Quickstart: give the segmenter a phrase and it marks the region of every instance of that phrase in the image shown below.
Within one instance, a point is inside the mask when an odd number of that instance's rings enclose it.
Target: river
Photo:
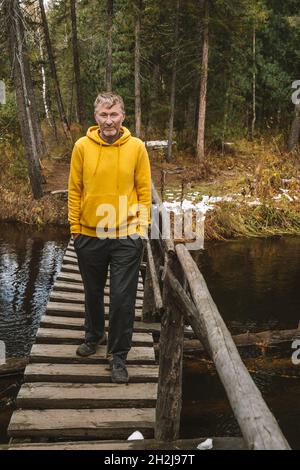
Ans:
[[[191,252],[206,280],[211,293],[230,331],[235,334],[251,331],[296,328],[299,322],[300,302],[300,239],[284,237],[276,239],[257,239],[205,244],[205,251]],[[28,356],[42,315],[45,309],[49,293],[60,269],[65,248],[69,238],[68,231],[61,229],[33,230],[24,226],[3,223],[0,228],[0,340],[5,341],[7,358]],[[183,374],[183,388],[182,437],[239,435],[240,431],[231,411],[223,389],[216,375],[199,373],[186,359]],[[300,450],[300,365],[299,376],[288,377],[284,374],[275,374],[263,370],[253,373],[253,378],[279,422],[283,431],[293,448]],[[10,378],[0,378],[0,442],[7,442],[6,427],[12,411],[12,404],[22,377]],[[10,400],[2,393],[9,389]]]

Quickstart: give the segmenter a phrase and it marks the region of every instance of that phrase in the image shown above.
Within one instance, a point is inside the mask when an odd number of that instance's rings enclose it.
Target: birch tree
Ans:
[[[42,136],[38,135],[40,128],[33,88],[28,58],[24,30],[24,21],[18,0],[5,0],[4,5],[8,35],[10,47],[10,58],[16,95],[18,114],[27,163],[30,182],[34,198],[37,199],[43,196],[42,183],[42,178],[40,168],[40,159],[42,156]]]
[[[44,6],[43,0],[39,0],[39,4],[43,29],[45,41],[49,63],[51,76],[54,83],[56,98],[57,106],[65,135],[72,141],[72,139],[69,124],[66,115],[62,98],[60,86],[57,73],[54,57],[52,45],[50,37],[48,23],[45,11]]]

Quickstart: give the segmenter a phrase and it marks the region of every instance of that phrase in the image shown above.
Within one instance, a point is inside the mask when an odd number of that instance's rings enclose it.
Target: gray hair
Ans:
[[[94,110],[96,111],[98,105],[100,104],[100,105],[104,104],[109,108],[110,108],[116,104],[120,104],[123,113],[125,114],[124,103],[122,97],[118,95],[111,92],[102,92],[98,94],[94,103]]]

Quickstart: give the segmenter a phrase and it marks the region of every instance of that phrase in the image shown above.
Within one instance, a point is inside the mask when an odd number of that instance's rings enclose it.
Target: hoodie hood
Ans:
[[[131,135],[130,131],[126,128],[127,127],[121,126],[120,130],[121,134],[120,136],[114,143],[110,144],[102,139],[101,138],[99,134],[100,128],[99,126],[92,126],[90,127],[89,127],[86,134],[88,138],[89,138],[98,144],[102,146],[119,146],[124,144],[128,141],[131,136]]]

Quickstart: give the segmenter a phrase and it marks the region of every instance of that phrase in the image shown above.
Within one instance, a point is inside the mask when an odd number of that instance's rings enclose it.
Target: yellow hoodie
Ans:
[[[151,175],[149,159],[144,143],[140,139],[133,137],[127,128],[121,126],[121,135],[115,143],[109,144],[100,138],[98,126],[91,126],[85,136],[76,141],[72,154],[69,180],[68,203],[69,213],[68,218],[70,225],[71,233],[76,233],[103,238],[107,237],[112,238],[129,235],[137,233],[145,237],[150,221],[151,195]]]

